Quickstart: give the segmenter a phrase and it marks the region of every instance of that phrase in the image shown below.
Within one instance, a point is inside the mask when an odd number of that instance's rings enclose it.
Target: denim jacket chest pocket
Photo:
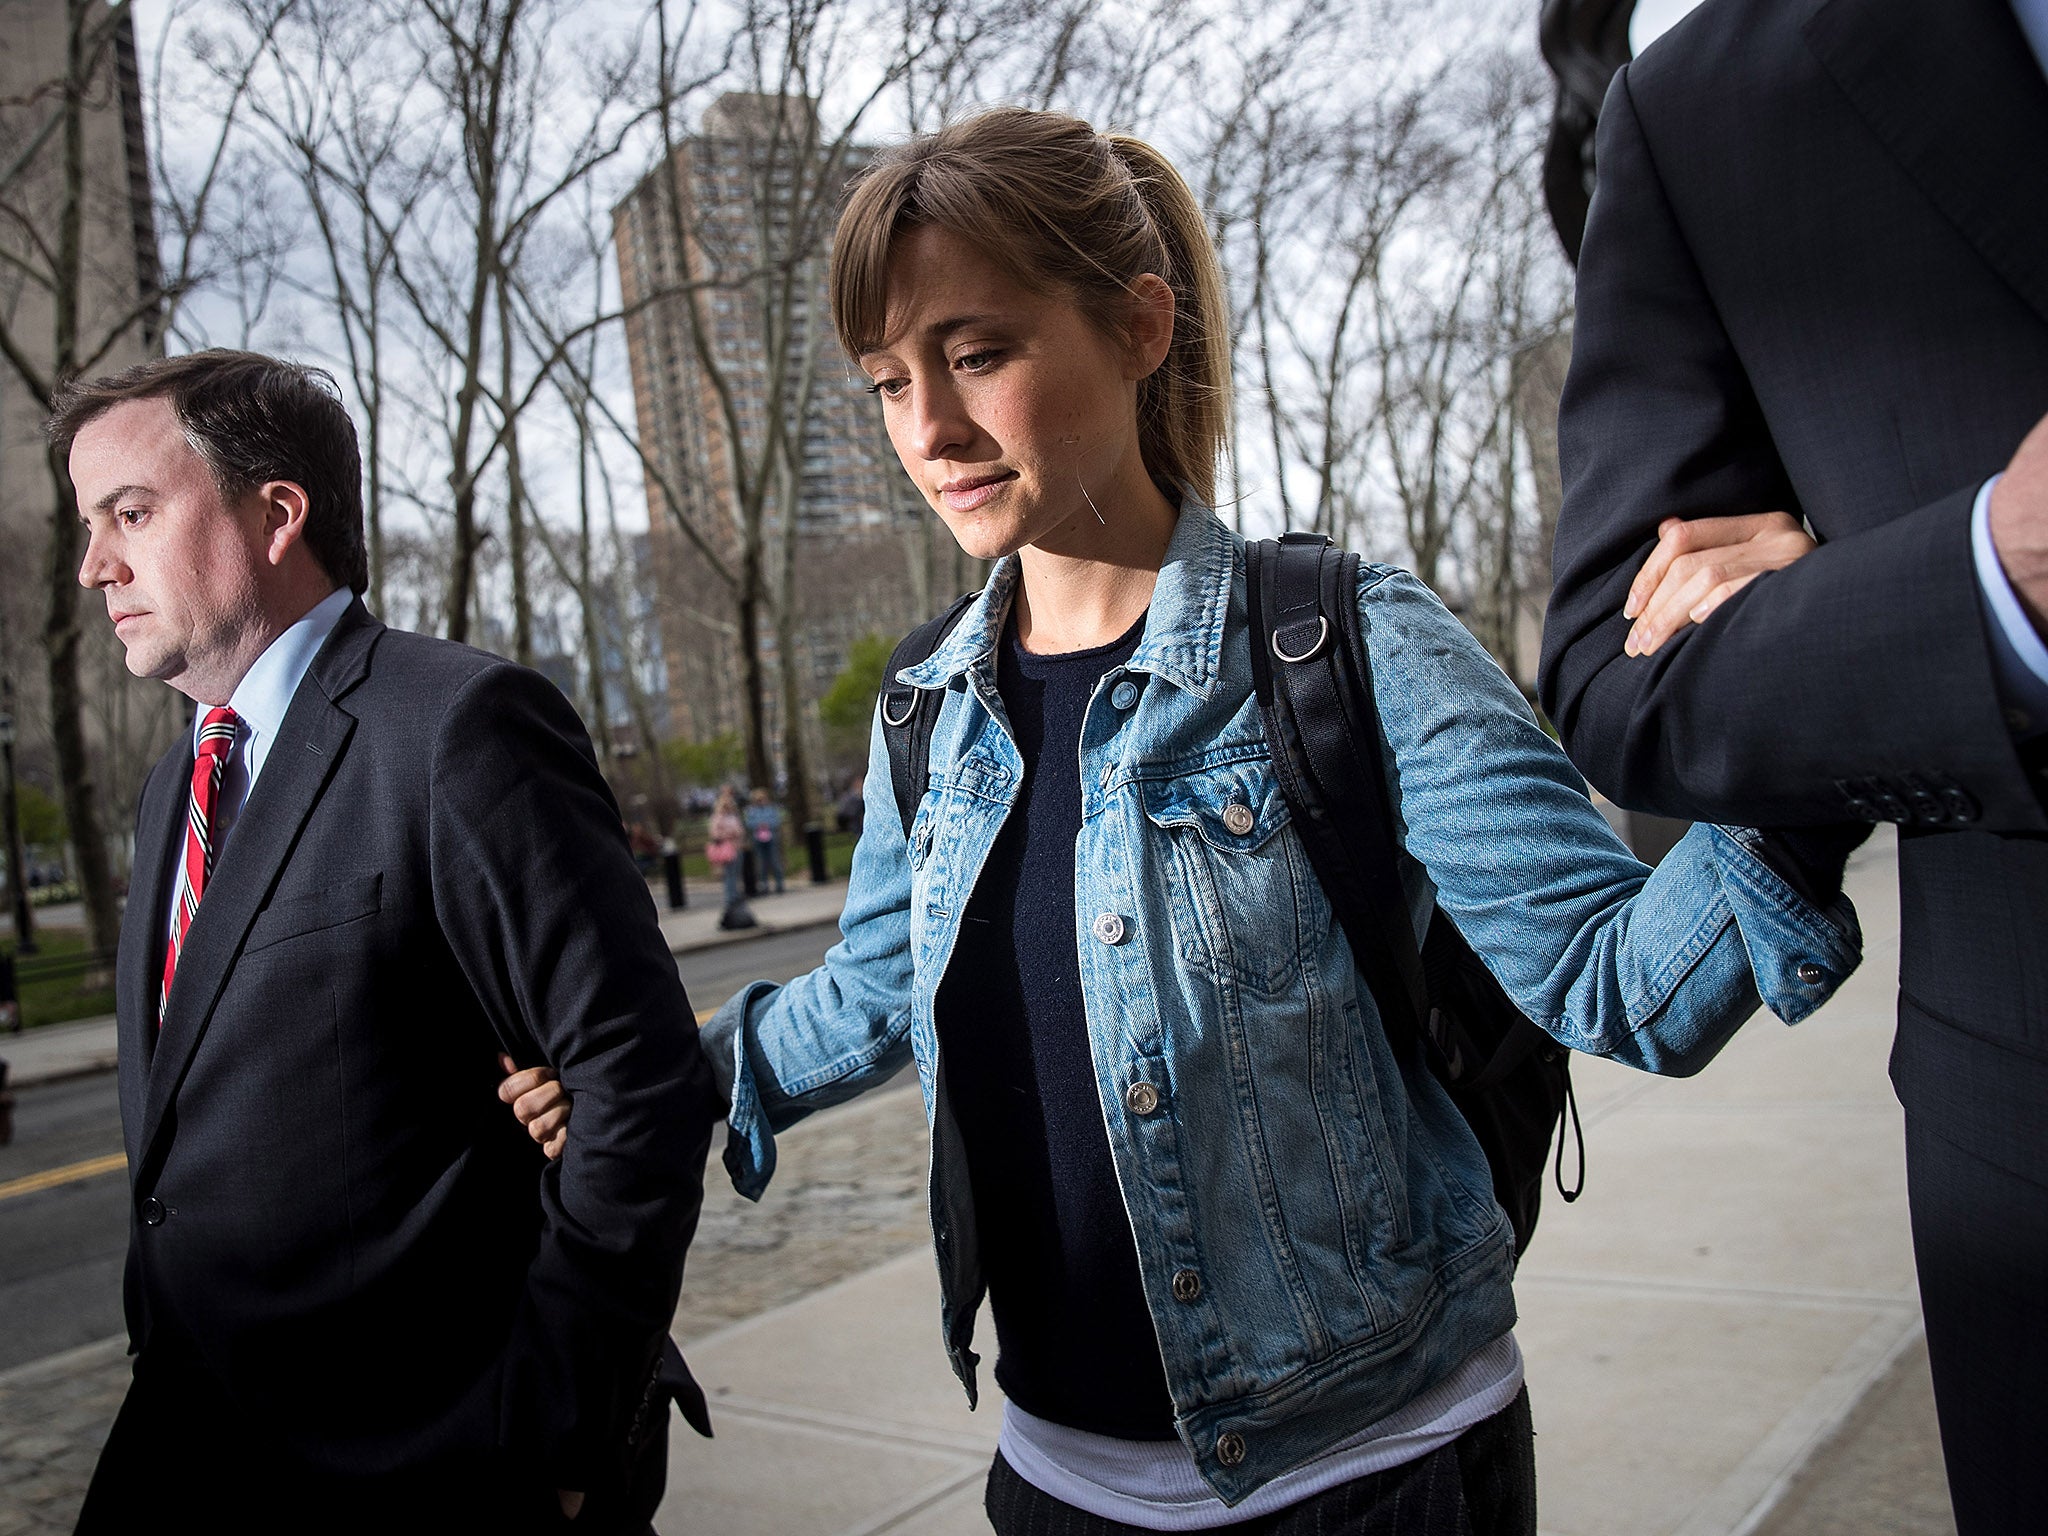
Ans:
[[[1137,787],[1145,818],[1162,833],[1169,852],[1166,883],[1176,950],[1185,962],[1217,979],[1269,994],[1288,993],[1298,982],[1304,953],[1315,953],[1329,929],[1331,913],[1296,837],[1289,831],[1290,813],[1269,759],[1250,757],[1173,776],[1141,780]]]

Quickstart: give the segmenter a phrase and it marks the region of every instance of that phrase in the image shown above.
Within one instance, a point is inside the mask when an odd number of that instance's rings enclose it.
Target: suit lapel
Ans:
[[[1806,23],[1806,40],[1853,106],[1918,186],[2024,300],[2048,318],[2048,196],[2043,196],[2044,166],[2048,166],[2048,82],[2006,0],[1945,0],[1931,7],[1920,0],[1830,0]]]
[[[167,942],[169,894],[166,879],[176,841],[183,836],[192,762],[190,730],[158,763],[146,782],[138,811],[134,866],[129,897],[123,915],[115,979],[122,1109],[131,1165],[137,1159],[144,1089],[154,1054],[164,948]]]
[[[139,1145],[130,1152],[147,1156],[210,1019],[251,925],[266,903],[306,821],[318,803],[353,732],[356,719],[334,702],[364,676],[374,642],[383,629],[358,602],[345,611],[295,694],[256,783],[220,855],[187,935],[149,1074]]]

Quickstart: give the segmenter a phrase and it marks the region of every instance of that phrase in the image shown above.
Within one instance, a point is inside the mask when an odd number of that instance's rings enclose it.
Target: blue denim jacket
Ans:
[[[1182,1439],[1216,1493],[1230,1503],[1407,1402],[1514,1323],[1511,1235],[1477,1142],[1416,1051],[1392,1047],[1292,826],[1252,695],[1241,541],[1205,509],[1180,515],[1135,655],[1098,683],[1082,727],[1075,942],[1100,1099]],[[1666,1074],[1697,1071],[1762,1000],[1789,1023],[1807,1016],[1859,962],[1861,941],[1847,900],[1818,912],[1724,829],[1696,826],[1653,873],[1627,853],[1505,675],[1423,584],[1396,568],[1365,566],[1358,591],[1418,935],[1440,901],[1519,1006],[1565,1044]],[[946,1348],[973,1399],[972,1323],[983,1295],[969,1180],[938,1062],[933,1007],[972,888],[1020,786],[1021,766],[996,688],[996,649],[1018,572],[1007,558],[940,650],[902,679],[948,692],[932,744],[930,788],[905,839],[878,730],[867,776],[868,811],[837,944],[817,971],[781,987],[756,982],[717,1012],[704,1042],[731,1095],[726,1165],[741,1193],[758,1198],[775,1168],[774,1132],[915,1062],[932,1128],[930,1203]]]

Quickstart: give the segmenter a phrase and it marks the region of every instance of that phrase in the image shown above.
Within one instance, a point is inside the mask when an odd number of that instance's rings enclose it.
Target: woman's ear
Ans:
[[[1172,342],[1176,317],[1176,305],[1172,288],[1156,274],[1144,273],[1130,284],[1130,311],[1127,329],[1130,378],[1135,381],[1149,376],[1163,364]]]

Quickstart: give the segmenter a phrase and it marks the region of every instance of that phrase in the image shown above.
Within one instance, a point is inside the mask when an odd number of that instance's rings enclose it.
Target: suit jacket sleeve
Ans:
[[[1623,69],[1608,94],[1598,139],[1599,179],[1580,265],[1574,353],[1559,424],[1565,487],[1540,680],[1542,700],[1581,771],[1625,806],[1693,819],[1785,826],[1853,818],[1889,819],[1922,788],[1990,830],[2037,830],[2048,824],[2002,718],[1971,554],[1969,520],[1977,484],[1966,485],[1891,521],[1828,542],[1789,568],[1764,577],[1650,658],[1624,657],[1623,599],[1664,518],[1801,509],[1765,418],[1661,181]],[[1785,346],[1823,344],[1787,335]]]
[[[592,1489],[621,1473],[641,1425],[635,1422],[677,1302],[684,1255],[699,1213],[703,1164],[717,1108],[689,1004],[581,723],[559,691],[536,674],[505,664],[470,678],[444,711],[432,771],[432,882],[440,923],[478,997],[515,1060],[554,1065],[575,1101],[575,1130],[562,1156],[539,1175],[544,1224],[504,1363],[500,1430],[512,1450],[536,1456],[563,1488]]]

